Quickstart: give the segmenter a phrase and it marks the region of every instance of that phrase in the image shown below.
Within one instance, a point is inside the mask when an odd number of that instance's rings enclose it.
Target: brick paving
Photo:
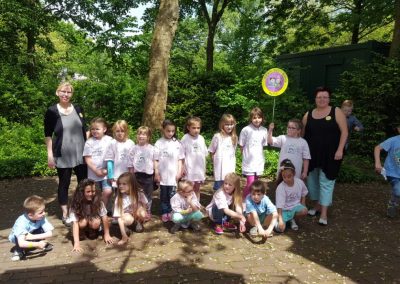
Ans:
[[[207,220],[203,221],[201,233],[194,233],[189,230],[181,231],[172,236],[168,231],[169,227],[161,223],[157,215],[146,225],[143,233],[132,233],[128,246],[105,245],[101,238],[97,240],[85,240],[81,243],[85,251],[81,254],[72,253],[71,235],[68,229],[63,226],[57,215],[59,211],[56,198],[56,178],[33,178],[7,181],[0,181],[1,218],[0,223],[0,282],[5,283],[400,283],[400,219],[389,220],[385,216],[385,202],[389,193],[389,187],[385,184],[357,185],[338,185],[335,190],[334,204],[327,228],[319,226],[316,218],[307,218],[299,224],[300,228],[298,232],[289,231],[284,234],[278,234],[264,242],[245,235],[230,233],[218,236],[213,233]],[[48,218],[55,228],[54,237],[50,240],[55,249],[45,255],[31,255],[27,260],[16,262],[10,260],[10,250],[12,246],[7,239],[12,224],[21,211],[21,205],[24,199],[31,194],[38,194],[47,199]],[[202,203],[206,204],[211,198],[210,181],[204,188],[202,195]],[[115,239],[119,237],[118,227],[113,226],[111,231]],[[268,194],[274,196],[273,188]],[[154,202],[157,208],[157,198]]]

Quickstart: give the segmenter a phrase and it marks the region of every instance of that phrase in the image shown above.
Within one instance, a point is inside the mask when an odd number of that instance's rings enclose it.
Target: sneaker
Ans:
[[[164,213],[166,214],[162,214],[161,218],[162,222],[166,223],[166,222],[170,221],[170,218],[168,213]]]
[[[179,231],[179,230],[181,226],[179,223],[176,223],[171,227],[170,232],[172,234],[174,234]]]
[[[41,250],[44,252],[48,252],[52,250],[53,249],[53,245],[49,243],[45,244],[47,245]]]
[[[193,230],[194,231],[200,231],[201,228],[199,223],[195,222],[193,222],[189,224],[189,228],[190,226]]]
[[[218,225],[216,224],[214,229],[216,234],[220,235],[223,234],[223,229],[221,225]]]
[[[398,206],[395,206],[397,205],[390,202],[388,204],[387,211],[387,215],[389,218],[393,218],[397,217]]]
[[[18,261],[24,259],[24,255],[22,251],[17,251],[19,250],[15,249],[12,255],[11,260],[14,261]]]
[[[237,226],[232,223],[228,222],[223,222],[223,229],[228,230],[232,230],[230,231],[237,230]]]
[[[318,222],[320,225],[325,226],[328,224],[327,219],[320,218]]]
[[[62,223],[67,227],[71,227],[72,223],[72,222],[69,217],[62,217]]]
[[[189,228],[189,225],[191,225],[187,222],[183,223],[180,223],[181,227],[185,229]]]
[[[290,220],[291,229],[295,231],[297,231],[299,228],[297,224],[293,218],[292,220]]]
[[[277,222],[274,227],[275,232],[279,233],[283,233],[284,231],[281,230],[279,226],[279,223]]]
[[[318,212],[317,210],[313,208],[308,210],[308,215],[311,216],[317,216],[315,215],[319,214],[319,210]]]
[[[137,222],[135,228],[135,232],[140,233],[144,231],[144,229],[143,225],[139,222]]]
[[[254,237],[257,236],[258,236],[258,230],[256,226],[255,226],[251,228],[249,232],[250,235]]]

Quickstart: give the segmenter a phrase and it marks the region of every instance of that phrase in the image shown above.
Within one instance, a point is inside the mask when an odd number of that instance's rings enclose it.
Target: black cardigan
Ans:
[[[54,157],[61,157],[61,150],[63,138],[63,127],[61,117],[58,110],[57,105],[53,105],[47,109],[44,119],[44,131],[45,137],[51,137],[53,140],[53,153]],[[79,106],[73,105],[74,109],[77,113],[81,121],[82,125],[82,134],[85,142],[86,140],[86,130],[83,109]],[[52,137],[54,133],[54,138]]]

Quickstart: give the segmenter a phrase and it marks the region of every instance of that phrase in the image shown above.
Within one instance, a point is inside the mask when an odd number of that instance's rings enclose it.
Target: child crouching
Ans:
[[[36,248],[41,249],[44,251],[48,251],[52,249],[52,246],[45,240],[52,236],[52,231],[54,228],[47,220],[45,216],[45,202],[43,198],[36,195],[31,196],[26,198],[23,205],[25,213],[18,217],[9,236],[10,242],[14,243],[15,247],[12,258],[12,261],[17,261],[26,257],[27,250],[36,249]]]
[[[250,235],[255,236],[259,235],[265,238],[272,237],[272,232],[274,227],[277,222],[278,216],[277,210],[275,206],[266,195],[266,188],[263,182],[259,180],[255,180],[250,187],[250,194],[246,198],[246,210],[245,214],[247,221],[252,227],[250,230]],[[268,229],[263,229],[266,227]]]
[[[181,227],[186,228],[191,227],[195,231],[200,231],[200,226],[199,221],[204,217],[200,210],[201,206],[196,195],[194,191],[194,186],[193,182],[189,181],[181,181],[178,185],[177,193],[171,198],[171,207],[173,211],[172,220],[175,223],[169,232],[176,233]]]

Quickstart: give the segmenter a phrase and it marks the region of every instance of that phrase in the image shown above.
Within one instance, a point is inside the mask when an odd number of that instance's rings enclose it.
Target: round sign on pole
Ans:
[[[267,71],[264,75],[262,81],[262,85],[264,92],[271,96],[278,96],[285,92],[287,88],[288,84],[288,77],[285,72],[281,69],[277,68],[272,68]]]

